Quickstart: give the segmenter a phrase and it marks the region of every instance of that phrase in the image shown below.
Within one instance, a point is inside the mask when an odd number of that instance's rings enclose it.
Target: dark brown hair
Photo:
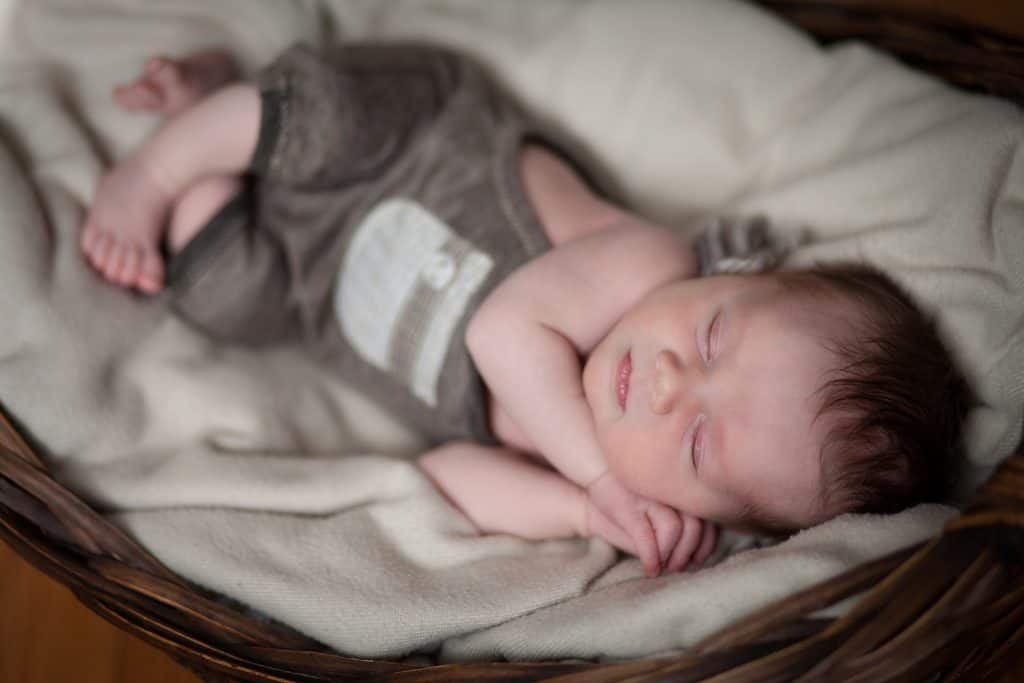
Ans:
[[[962,430],[965,414],[972,401],[970,389],[933,322],[892,279],[872,267],[857,263],[843,263],[778,273],[781,284],[792,292],[833,297],[853,304],[855,330],[826,342],[839,364],[818,391],[821,402],[816,419],[829,418],[832,424],[821,450],[822,503],[833,515],[842,512],[892,513],[921,502],[947,499],[963,449]]]

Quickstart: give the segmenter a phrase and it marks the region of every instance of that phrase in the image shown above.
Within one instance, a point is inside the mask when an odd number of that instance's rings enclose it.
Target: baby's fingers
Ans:
[[[700,545],[694,553],[692,560],[693,564],[700,564],[707,560],[715,549],[717,544],[719,530],[718,525],[705,521],[703,524],[703,532]]]
[[[661,564],[658,546],[653,527],[647,515],[643,512],[628,517],[626,530],[629,534],[632,540],[636,555],[640,560],[645,572],[648,577],[656,577],[660,572]]]
[[[690,563],[700,545],[704,529],[705,523],[699,518],[686,515],[682,515],[683,529],[678,543],[675,547],[666,567],[667,571],[672,572],[680,571]]]
[[[647,515],[653,529],[659,553],[659,566],[663,568],[667,566],[674,549],[677,545],[685,527],[678,511],[664,505],[654,504],[647,509]]]
[[[630,537],[634,552],[640,560],[648,576],[656,576],[660,570],[660,560],[657,542],[653,529],[645,510],[650,507],[645,501],[627,489],[610,473],[607,472],[587,487],[588,499],[613,523],[618,526]]]
[[[658,574],[660,566],[654,535],[646,516],[640,512],[641,525],[628,524],[622,520],[614,522],[606,516],[598,509],[591,505],[588,511],[588,530],[590,534],[597,535],[618,548],[639,558],[647,575],[652,577]],[[642,530],[645,526],[649,538],[647,550],[642,552],[640,544],[645,541]],[[641,528],[641,534],[636,534],[637,527]]]

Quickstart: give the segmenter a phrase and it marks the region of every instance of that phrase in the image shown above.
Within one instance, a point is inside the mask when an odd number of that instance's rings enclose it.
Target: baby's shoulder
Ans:
[[[541,144],[530,143],[523,146],[519,154],[519,168],[525,194],[541,226],[552,245],[556,247],[601,229],[622,214],[622,209],[599,195],[586,183],[572,163],[554,151]]]

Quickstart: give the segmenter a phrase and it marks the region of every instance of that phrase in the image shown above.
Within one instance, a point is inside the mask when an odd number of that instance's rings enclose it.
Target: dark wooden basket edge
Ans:
[[[756,0],[758,4],[781,16],[826,44],[842,41],[860,40],[886,51],[909,65],[939,76],[948,83],[966,90],[999,97],[1024,107],[1024,35],[1017,35],[951,15],[940,15],[906,7],[880,7],[878,3],[853,3],[836,0]]]

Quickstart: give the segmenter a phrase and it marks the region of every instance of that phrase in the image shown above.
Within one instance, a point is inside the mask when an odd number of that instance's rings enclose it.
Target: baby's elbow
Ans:
[[[471,316],[466,327],[463,340],[471,357],[481,371],[488,367],[503,366],[507,364],[509,354],[515,355],[523,344],[530,345],[535,338],[536,330],[542,327],[536,306],[509,287],[500,286],[489,295]]]

